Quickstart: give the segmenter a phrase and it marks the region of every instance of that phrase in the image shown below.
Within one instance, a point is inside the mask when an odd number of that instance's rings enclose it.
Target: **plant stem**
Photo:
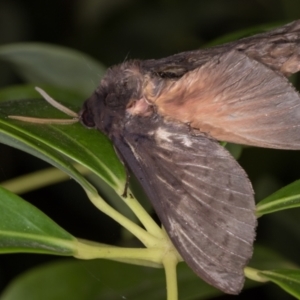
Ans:
[[[164,233],[163,235],[162,230],[148,213],[143,207],[137,200],[136,198],[129,198],[129,197],[125,200],[125,202],[128,206],[133,212],[149,233],[157,237],[159,237],[164,238]]]
[[[164,256],[163,263],[165,270],[166,277],[167,291],[167,300],[176,300],[178,299],[178,295],[177,276],[176,268],[178,261],[178,259],[176,255],[170,252]]]
[[[146,231],[113,208],[106,203],[98,194],[94,194],[87,190],[85,190],[89,198],[94,205],[101,211],[110,217],[132,233],[135,236],[147,247],[151,247],[158,246],[161,242],[165,242],[163,236],[159,237],[156,237]]]
[[[110,259],[129,262],[131,260],[136,261],[136,260],[153,262],[157,264],[161,264],[161,255],[162,249],[158,248],[150,248],[152,249],[144,248],[126,248],[97,244],[93,244],[78,240],[76,242],[76,254],[73,256],[80,259],[92,259],[99,258]]]
[[[19,194],[25,193],[34,190],[57,183],[71,179],[70,176],[64,172],[56,168],[48,168],[43,170],[35,172],[21,176],[13,178],[13,179],[2,182],[1,186],[9,190],[14,193]],[[81,174],[87,174],[91,172],[88,169],[78,164],[75,169],[79,170]]]
[[[258,282],[265,282],[270,281],[268,280],[262,276],[260,275],[260,271],[256,269],[248,267],[247,266],[244,270],[245,276],[250,279]]]

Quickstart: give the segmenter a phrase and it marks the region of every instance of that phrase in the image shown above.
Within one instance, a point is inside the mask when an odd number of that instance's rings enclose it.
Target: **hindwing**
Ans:
[[[163,225],[172,241],[183,258],[195,273],[214,286],[228,293],[239,293],[245,280],[243,270],[252,255],[252,247],[255,236],[256,219],[254,213],[255,206],[252,188],[246,174],[231,155],[217,142],[200,133],[194,133],[184,124],[166,121],[156,116],[147,118],[131,117],[125,124],[122,138],[114,137],[113,141],[117,149],[125,159],[125,163],[134,173],[143,187]]]

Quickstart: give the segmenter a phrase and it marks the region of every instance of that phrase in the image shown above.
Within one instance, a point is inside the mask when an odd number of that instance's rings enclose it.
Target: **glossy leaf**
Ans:
[[[260,216],[282,210],[298,207],[300,207],[300,179],[290,184],[277,191],[263,200],[257,204],[257,215]]]
[[[37,299],[65,299],[68,297],[77,300],[93,299],[98,297],[100,299],[118,299],[121,297],[128,299],[151,299],[166,300],[165,287],[165,276],[163,270],[125,264],[116,262],[99,260],[92,261],[68,261],[42,266],[25,273],[15,280],[6,290],[0,298],[0,300]],[[221,292],[203,282],[189,269],[185,263],[180,263],[178,267],[179,299],[207,299],[221,294]],[[275,261],[278,257],[274,252],[267,249],[258,247],[255,252],[254,261],[258,262],[262,260]],[[259,284],[259,283],[247,280],[245,289]],[[55,289],[48,288],[55,285]]]
[[[97,299],[114,300],[112,299],[149,300],[165,300],[166,296],[165,277],[163,269],[157,269],[137,266],[108,261],[98,260],[92,261],[70,261],[60,262],[39,267],[25,273],[11,283],[0,298],[0,300],[38,300],[69,299],[76,300]],[[186,265],[182,263],[179,268],[180,269],[179,282],[179,299],[184,300],[200,299],[200,297],[207,298],[220,295],[221,292],[201,281]]]
[[[85,128],[80,124],[66,125],[46,125],[27,123],[6,118],[9,115],[20,115],[50,118],[66,118],[66,116],[49,105],[43,100],[22,100],[16,101],[1,102],[0,106],[0,141],[30,153],[47,161],[66,172],[86,188],[88,187],[87,183],[83,181],[83,177],[76,173],[68,160],[62,158],[65,156],[85,166],[94,172],[107,183],[118,190],[119,194],[123,192],[125,177],[125,172],[123,167],[116,156],[113,148],[111,144],[105,136],[95,130],[89,130]],[[75,110],[77,108],[71,107]]]
[[[73,166],[70,161],[47,145],[40,142],[37,139],[33,138],[29,135],[24,134],[23,132],[5,124],[1,122],[0,118],[0,142],[16,148],[26,152],[46,161],[67,173],[84,187],[92,192],[95,190]]]
[[[280,270],[262,271],[260,273],[264,278],[268,279],[276,284],[286,291],[288,293],[294,296],[295,298],[300,299],[300,270],[294,270],[278,269]]]
[[[60,87],[66,88],[80,93],[84,98],[91,94],[98,84],[102,75],[104,74],[105,68],[98,62],[87,55],[72,49],[48,44],[36,43],[21,43],[2,46],[0,48],[0,59],[13,65],[17,72],[27,81],[36,84],[49,84]]]
[[[43,213],[33,206],[14,194],[0,187],[0,209],[1,213],[0,224],[0,253],[24,252],[39,253],[44,253],[62,255],[73,255],[75,251],[73,243],[75,242],[75,238],[59,226]]]

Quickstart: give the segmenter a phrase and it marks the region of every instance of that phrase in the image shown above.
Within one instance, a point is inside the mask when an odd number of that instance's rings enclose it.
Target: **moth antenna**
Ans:
[[[35,87],[35,90],[50,104],[54,107],[68,115],[75,118],[78,118],[78,114],[75,112],[64,106],[55,100],[45,92],[45,91],[38,87]]]
[[[38,118],[22,116],[11,115],[7,118],[18,120],[25,122],[35,123],[40,124],[71,124],[75,123],[79,121],[78,114],[75,112],[66,107],[59,103],[46,93],[45,91],[38,87],[35,87],[35,90],[51,105],[57,109],[72,117],[72,119],[54,119]]]
[[[9,114],[8,118],[17,120],[25,122],[41,124],[60,124],[64,125],[71,124],[78,122],[78,118],[68,119],[58,119],[38,118],[22,116],[10,115]]]

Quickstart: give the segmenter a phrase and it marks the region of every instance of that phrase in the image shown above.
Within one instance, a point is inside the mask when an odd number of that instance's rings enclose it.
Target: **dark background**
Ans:
[[[199,48],[221,36],[236,31],[269,23],[281,25],[300,17],[300,0],[284,0],[280,1],[268,0],[184,0],[71,0],[0,0],[0,46],[10,43],[36,41],[56,44],[74,48],[89,54],[107,66],[122,62],[127,58],[158,58],[187,50]],[[74,182],[65,182],[40,191],[28,193],[22,196],[33,203],[75,236],[107,243],[117,243],[121,232],[116,224],[101,214],[89,204],[80,188]],[[258,201],[279,188],[300,178],[300,152],[246,148],[239,161],[249,175],[255,190]],[[272,248],[296,263],[300,264],[299,253],[300,249],[299,210],[295,209],[263,217],[259,222],[257,242]],[[11,148],[0,145],[0,181],[2,181],[46,167],[45,163]],[[59,258],[39,255],[0,255],[0,292],[9,281],[21,272],[47,260]],[[291,299],[271,284],[244,292],[238,298],[249,299],[258,295],[267,299]],[[6,65],[0,63],[0,88],[23,81]],[[109,231],[95,232],[91,228],[109,228]]]

